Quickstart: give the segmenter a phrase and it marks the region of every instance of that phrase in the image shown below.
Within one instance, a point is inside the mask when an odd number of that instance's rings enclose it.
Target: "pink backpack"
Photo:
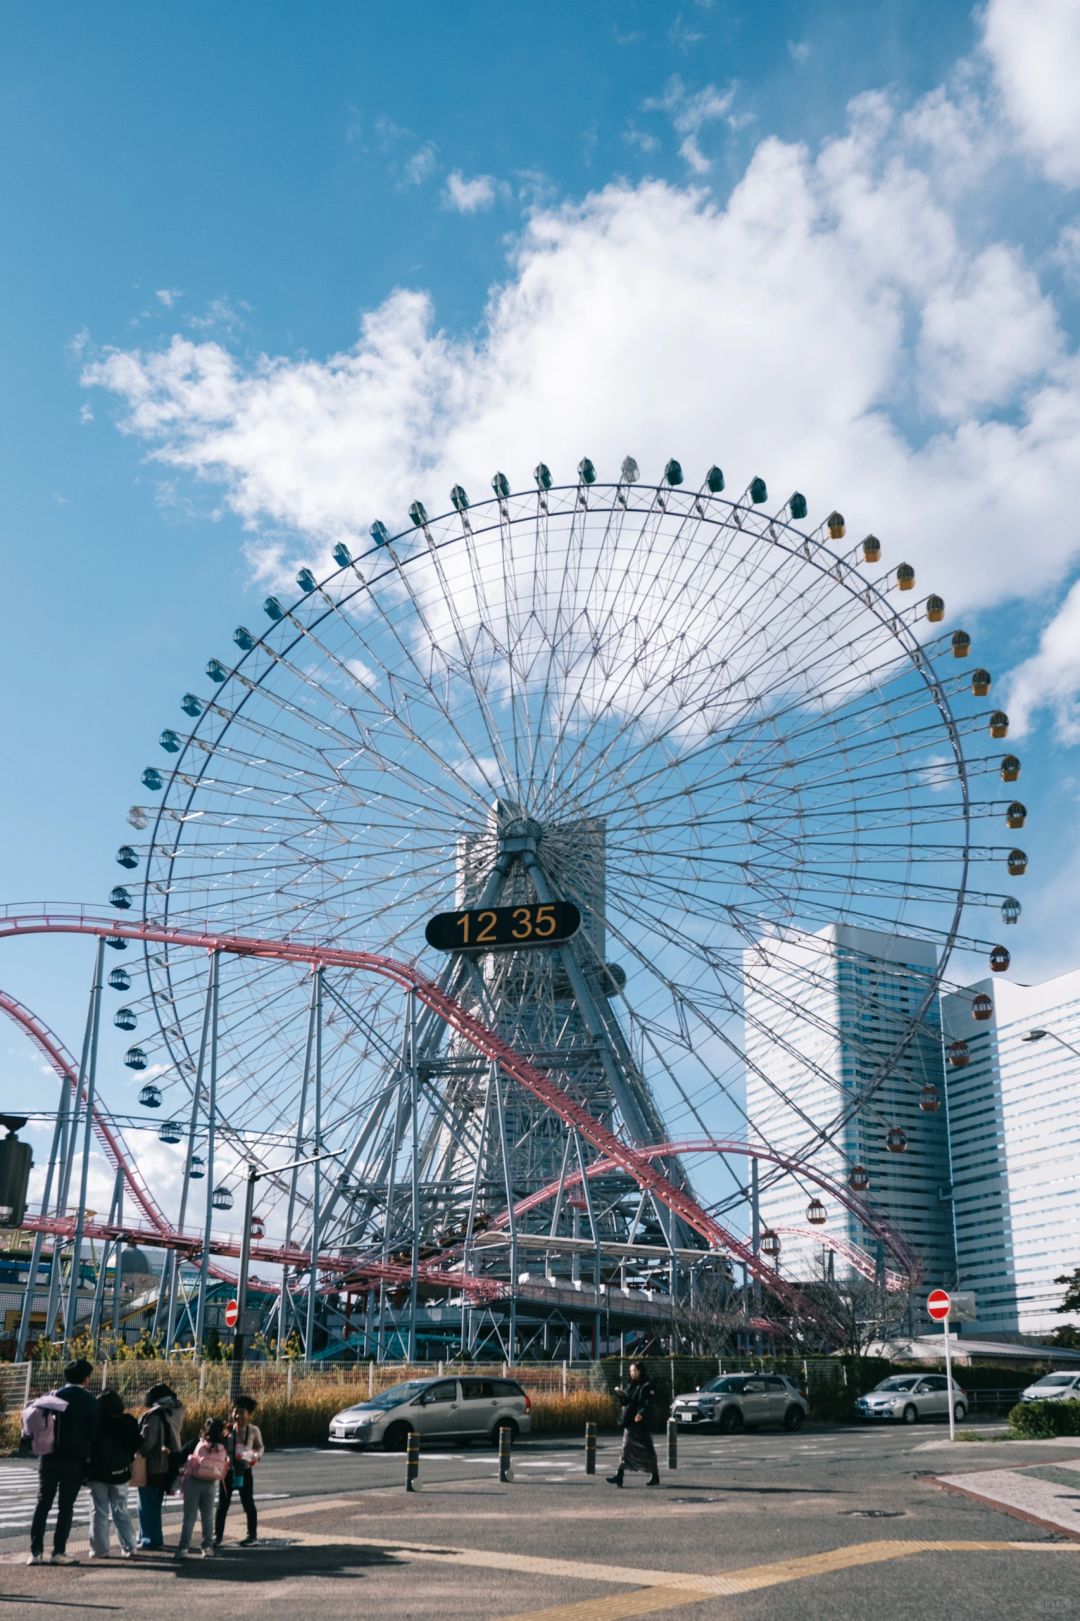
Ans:
[[[213,1446],[201,1439],[191,1456],[188,1467],[188,1473],[192,1478],[203,1481],[221,1481],[227,1472],[229,1460],[226,1450],[223,1445]]]
[[[51,1456],[56,1450],[57,1429],[60,1417],[68,1409],[68,1402],[53,1392],[38,1397],[25,1406],[22,1413],[22,1435],[31,1440],[31,1451],[34,1456]]]

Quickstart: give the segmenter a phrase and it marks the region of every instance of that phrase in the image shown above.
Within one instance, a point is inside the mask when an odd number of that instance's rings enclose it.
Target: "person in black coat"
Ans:
[[[91,1453],[88,1473],[92,1502],[90,1537],[92,1558],[108,1557],[110,1550],[110,1515],[116,1526],[123,1556],[130,1559],[136,1552],[136,1536],[127,1504],[134,1457],[140,1445],[139,1423],[132,1414],[125,1412],[122,1399],[116,1391],[105,1390],[98,1399],[100,1420],[97,1440]]]
[[[80,1358],[64,1368],[64,1384],[54,1393],[68,1405],[57,1420],[55,1450],[41,1457],[38,1498],[31,1524],[31,1551],[28,1563],[42,1564],[47,1519],[57,1494],[59,1498],[53,1541],[52,1563],[73,1563],[65,1551],[76,1499],[85,1478],[90,1455],[97,1438],[99,1423],[98,1404],[86,1388],[93,1372],[92,1364]]]
[[[640,1363],[632,1362],[629,1367],[629,1380],[627,1386],[616,1388],[616,1394],[622,1402],[623,1443],[617,1472],[607,1479],[609,1483],[622,1488],[626,1470],[648,1472],[650,1477],[646,1484],[650,1486],[660,1486],[657,1456],[651,1430],[655,1390]]]

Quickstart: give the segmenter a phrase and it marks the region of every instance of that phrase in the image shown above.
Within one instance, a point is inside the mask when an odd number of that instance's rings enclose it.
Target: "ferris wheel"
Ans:
[[[628,457],[615,483],[602,483],[587,458],[564,486],[541,464],[524,491],[497,472],[483,501],[456,485],[441,516],[414,501],[406,528],[376,520],[364,542],[335,545],[331,573],[300,569],[296,596],[268,596],[260,621],[235,629],[230,656],[213,657],[161,736],[117,859],[125,872],[110,899],[150,925],[373,949],[416,963],[632,1143],[750,1135],[768,1146],[771,1107],[747,1118],[747,1075],[780,1112],[802,1110],[791,1067],[828,1088],[829,1107],[805,1114],[802,1160],[839,1141],[854,1113],[884,1140],[899,1130],[881,1099],[898,1056],[925,1037],[954,950],[1006,967],[1001,931],[1020,911],[996,880],[1026,864],[996,829],[1023,825],[1023,807],[1000,792],[1020,771],[996,741],[1008,729],[963,631],[944,629],[944,604],[871,534],[853,544],[837,511],[812,528],[800,492],[776,502],[758,477],[736,496],[714,465],[694,489],[673,460],[651,484]],[[518,1099],[430,1020],[411,1021],[397,988],[356,976],[327,978],[314,1015],[311,975],[285,963],[233,956],[212,976],[204,957],[148,943],[143,963],[114,971],[129,1069],[149,1072],[140,1096],[184,1161],[185,1184],[205,1170],[209,1133],[217,1132],[217,1203],[226,1209],[241,1159],[272,1168],[313,1145],[336,1156],[336,1171],[316,1188],[295,1173],[262,1182],[261,1227],[303,1236],[318,1211],[323,1240],[356,1243],[419,1218],[402,1159],[412,1141],[429,1240],[452,1231],[475,1192],[499,1209],[549,1183],[580,1149],[534,1100]],[[838,926],[922,941],[927,962],[888,1021],[877,1026],[855,1089],[843,1087],[819,1058],[830,1015],[818,992],[836,974]],[[425,940],[433,914],[538,917],[561,901],[577,909],[581,927],[556,949],[437,952]],[[211,989],[219,1035],[212,1109],[197,1086]],[[704,1170],[705,1153],[669,1169],[687,1184]],[[322,1095],[309,1083],[317,1024]],[[746,1183],[743,1163],[731,1168],[732,1200]],[[501,1172],[484,1145],[501,1133]],[[413,1093],[401,1082],[408,1048]]]

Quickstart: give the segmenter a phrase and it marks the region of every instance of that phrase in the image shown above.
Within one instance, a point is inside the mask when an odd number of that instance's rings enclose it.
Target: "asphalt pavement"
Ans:
[[[401,1456],[306,1450],[269,1454],[258,1469],[261,1544],[245,1551],[230,1538],[215,1560],[177,1562],[160,1555],[64,1567],[25,1567],[26,1529],[33,1503],[34,1465],[14,1459],[0,1467],[0,1600],[18,1607],[127,1615],[193,1602],[228,1608],[229,1614],[296,1618],[298,1604],[323,1621],[374,1610],[383,1621],[420,1617],[561,1621],[618,1621],[625,1616],[851,1621],[911,1621],[932,1615],[962,1621],[1080,1615],[1080,1544],[999,1512],[982,1500],[942,1490],[937,1480],[1048,1462],[1043,1444],[949,1443],[942,1427],[909,1429],[828,1429],[682,1438],[677,1472],[663,1471],[659,1490],[630,1475],[623,1491],[605,1483],[617,1456],[613,1439],[602,1439],[596,1477],[587,1477],[580,1443],[537,1439],[515,1449],[513,1482],[499,1484],[496,1455],[486,1448],[447,1449],[422,1455],[420,1492],[406,1496]],[[85,1527],[77,1523],[69,1551],[85,1549]],[[229,1524],[233,1538],[244,1534],[238,1503]],[[175,1540],[176,1509],[166,1511],[166,1537]]]

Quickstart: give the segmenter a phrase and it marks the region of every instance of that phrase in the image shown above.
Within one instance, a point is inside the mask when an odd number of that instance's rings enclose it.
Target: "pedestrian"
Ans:
[[[174,1460],[178,1461],[182,1443],[183,1407],[175,1393],[167,1384],[159,1383],[151,1387],[146,1394],[146,1410],[139,1422],[140,1436],[139,1452],[146,1460],[146,1484],[139,1487],[140,1546],[145,1549],[160,1549],[164,1547],[162,1508],[166,1492],[175,1479],[176,1469]]]
[[[55,1416],[51,1424],[51,1442],[40,1443],[49,1446],[49,1450],[39,1452],[40,1460],[38,1497],[31,1525],[31,1549],[28,1564],[43,1564],[46,1523],[55,1498],[59,1498],[53,1537],[52,1564],[69,1564],[74,1562],[66,1551],[76,1498],[85,1478],[91,1452],[97,1437],[99,1418],[98,1404],[86,1389],[94,1368],[86,1359],[77,1359],[64,1368],[64,1383],[48,1398]]]
[[[97,1438],[91,1453],[88,1474],[92,1503],[90,1536],[91,1558],[106,1558],[110,1552],[110,1516],[116,1527],[123,1557],[132,1558],[136,1550],[136,1538],[128,1507],[128,1484],[131,1478],[134,1458],[140,1443],[140,1426],[133,1415],[125,1411],[122,1399],[116,1391],[106,1390],[98,1397],[99,1425]]]
[[[203,1558],[213,1558],[215,1549],[214,1522],[220,1484],[229,1468],[229,1456],[225,1446],[225,1426],[221,1419],[206,1420],[199,1440],[188,1457],[183,1484],[183,1519],[180,1541],[175,1555],[177,1559],[196,1556],[190,1546],[196,1518],[201,1520]]]
[[[659,1486],[660,1482],[657,1456],[651,1430],[652,1412],[655,1390],[641,1363],[631,1362],[629,1369],[629,1383],[624,1387],[618,1387],[615,1392],[622,1402],[623,1444],[616,1473],[607,1479],[610,1484],[623,1488],[625,1471],[648,1471],[650,1475],[647,1486]]]
[[[257,1513],[253,1491],[253,1471],[265,1451],[259,1427],[250,1421],[258,1403],[252,1396],[241,1394],[236,1398],[232,1414],[232,1421],[226,1436],[226,1446],[230,1460],[230,1467],[223,1481],[218,1500],[215,1540],[215,1545],[220,1545],[223,1539],[225,1523],[234,1490],[238,1492],[246,1518],[247,1533],[240,1546],[253,1546],[257,1540]]]

